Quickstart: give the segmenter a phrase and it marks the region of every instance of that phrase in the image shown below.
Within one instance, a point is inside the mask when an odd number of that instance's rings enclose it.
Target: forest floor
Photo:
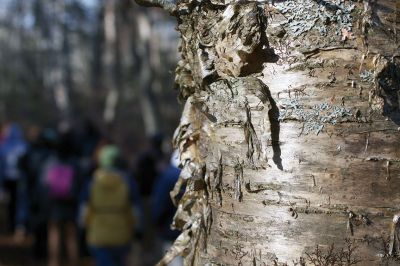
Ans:
[[[47,264],[44,262],[37,262],[33,261],[31,249],[32,245],[32,237],[27,237],[21,241],[17,241],[14,236],[6,232],[7,225],[6,222],[6,207],[4,203],[0,203],[0,266],[23,266],[27,265],[32,266],[43,266]]]
[[[47,262],[45,259],[41,261],[35,260],[32,251],[33,237],[28,235],[22,240],[18,240],[11,234],[6,231],[7,226],[6,219],[6,207],[4,202],[0,202],[0,266],[46,266]],[[132,249],[129,266],[150,266],[155,264],[161,256],[159,253],[154,251],[155,243],[149,240],[149,235],[146,236],[144,242],[133,241],[132,245]],[[80,258],[80,266],[90,266],[94,265],[92,260],[89,256],[84,258]]]
[[[22,265],[37,266],[47,265],[45,262],[36,262],[32,260],[31,249],[31,241],[28,240],[21,243],[15,243],[13,236],[8,236],[2,235],[0,238],[0,266],[18,266]]]

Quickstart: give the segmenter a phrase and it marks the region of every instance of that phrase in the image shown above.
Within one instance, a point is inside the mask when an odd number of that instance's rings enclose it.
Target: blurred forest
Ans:
[[[177,60],[178,35],[175,29],[175,21],[160,10],[139,7],[132,0],[0,0],[0,122],[15,121],[26,127],[33,125],[45,127],[54,127],[61,121],[77,125],[89,118],[100,128],[129,150],[136,150],[146,137],[163,131],[168,137],[176,126],[181,108],[176,100],[177,93],[173,88],[173,70]]]

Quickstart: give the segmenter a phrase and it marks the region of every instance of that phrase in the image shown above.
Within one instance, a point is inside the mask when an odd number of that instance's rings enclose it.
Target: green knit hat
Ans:
[[[113,145],[105,145],[105,146],[101,148],[98,159],[99,167],[104,168],[110,168],[114,166],[116,160],[120,154],[119,148],[117,146]]]

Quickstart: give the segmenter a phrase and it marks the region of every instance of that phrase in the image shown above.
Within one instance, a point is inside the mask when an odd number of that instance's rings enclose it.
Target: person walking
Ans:
[[[180,235],[180,231],[171,229],[172,222],[177,208],[174,206],[169,193],[174,189],[175,183],[178,181],[181,170],[179,167],[179,153],[176,149],[171,157],[170,163],[160,174],[155,181],[152,193],[152,216],[153,222],[156,228],[156,234],[160,241],[162,253],[167,252],[175,240]],[[183,262],[182,257],[176,257],[168,266],[182,266]],[[178,197],[180,198],[183,194],[183,188]]]
[[[1,185],[0,190],[3,190],[8,196],[7,212],[8,218],[8,232],[14,233],[17,223],[17,207],[22,205],[18,204],[19,198],[18,188],[19,188],[21,181],[24,177],[23,173],[20,169],[19,164],[20,160],[26,152],[27,144],[23,136],[23,133],[18,124],[12,123],[4,127],[4,138],[0,148],[0,171]]]
[[[138,211],[139,201],[138,189],[132,177],[129,179],[117,166],[118,159],[120,155],[119,149],[114,145],[106,145],[99,150],[98,163],[99,168],[95,172],[93,178],[86,188],[83,197],[81,206],[82,222],[86,228],[86,237],[89,248],[97,266],[123,266],[127,265],[127,261],[130,250],[130,246],[134,231],[135,222],[139,216]]]
[[[66,248],[68,259],[68,265],[78,265],[77,228],[76,230],[77,207],[79,191],[79,183],[77,170],[73,158],[73,151],[71,148],[71,136],[69,132],[60,132],[56,146],[56,156],[49,157],[48,161],[44,167],[44,182],[47,189],[47,195],[49,203],[48,236],[48,266],[56,266],[60,265],[61,251],[62,246]]]

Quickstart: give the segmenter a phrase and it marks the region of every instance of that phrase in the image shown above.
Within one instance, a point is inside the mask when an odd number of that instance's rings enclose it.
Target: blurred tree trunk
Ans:
[[[92,57],[93,57],[92,62],[91,71],[92,69],[91,77],[91,81],[93,89],[96,90],[101,86],[99,80],[100,82],[99,75],[100,77],[102,71],[101,62],[101,44],[103,41],[104,34],[103,33],[103,24],[99,23],[97,23],[91,40],[92,49],[91,50],[93,54]],[[96,21],[99,22],[103,21],[104,13],[104,9],[102,8],[98,8],[98,12],[96,15]]]
[[[186,265],[288,265],[397,265],[400,254],[400,62],[399,45],[400,17],[396,0],[368,1],[278,1],[274,4],[240,1],[144,1],[140,4],[162,7],[178,18],[178,28],[182,37],[180,49],[182,57],[176,70],[176,81],[186,102],[180,125],[176,131],[175,142],[181,153],[182,173],[172,196],[177,196],[181,184],[186,182],[186,191],[179,203],[173,226],[184,231],[159,265],[166,265],[177,253],[184,256]]]
[[[49,39],[46,40],[51,48],[48,68],[46,72],[46,78],[48,86],[53,90],[53,96],[55,101],[55,105],[58,110],[60,120],[65,121],[70,119],[70,89],[71,84],[69,58],[69,36],[66,23],[66,17],[64,1],[53,1],[52,8],[49,35]]]
[[[157,55],[158,51],[156,49],[152,49],[152,42],[154,41],[152,35],[152,25],[149,17],[142,13],[137,13],[136,17],[137,31],[137,43],[136,41],[139,70],[139,98],[145,132],[148,137],[160,132],[161,127],[160,122],[160,115],[158,111],[156,99],[154,92],[154,85],[158,79],[157,78],[152,70],[156,67],[160,67],[160,65],[155,65],[154,62],[160,62],[154,59]]]
[[[97,23],[91,39],[92,55],[91,68],[90,66],[91,72],[91,85],[92,89],[90,94],[91,102],[90,100],[91,106],[91,112],[94,114],[103,112],[102,110],[98,110],[101,100],[101,94],[100,92],[102,88],[102,82],[101,77],[103,72],[102,59],[102,45],[104,42],[104,30],[103,23],[101,23],[104,19],[104,8],[99,6],[96,16],[96,21]]]
[[[107,124],[112,124],[115,118],[116,111],[120,94],[118,86],[119,74],[118,62],[117,47],[117,30],[116,15],[117,17],[116,8],[116,0],[106,0],[104,8],[104,21],[103,19],[104,35],[105,45],[103,57],[104,73],[104,82],[107,93],[104,112],[104,119]]]

